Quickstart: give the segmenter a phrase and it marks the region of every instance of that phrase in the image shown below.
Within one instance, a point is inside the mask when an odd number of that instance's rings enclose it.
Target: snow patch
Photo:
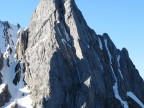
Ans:
[[[60,21],[58,19],[57,24],[60,24]]]
[[[80,107],[82,108],[86,108],[86,102]]]
[[[98,38],[99,46],[101,50],[103,50],[103,46],[101,41],[100,38]]]
[[[17,54],[15,54],[14,57],[15,61],[17,58]]]
[[[109,51],[107,43],[107,39],[104,40],[106,49],[107,50],[110,61],[110,64],[112,64],[111,55]]]
[[[0,93],[2,93],[4,88],[6,87],[6,84],[1,84],[0,87]]]
[[[18,103],[18,105],[28,108],[32,108],[31,104],[32,106],[32,101],[29,94],[30,91],[27,86],[24,86],[23,81],[24,75],[23,73],[20,81],[20,82],[18,86],[19,86],[19,93],[18,91],[17,96],[16,103]]]
[[[3,65],[5,66],[2,71],[3,77],[5,83],[8,84],[8,88],[12,97],[10,101],[11,102],[6,103],[5,106],[1,107],[4,108],[10,108],[15,103],[23,107],[30,108],[31,108],[32,101],[29,94],[29,90],[27,88],[24,84],[23,80],[24,78],[24,74],[22,70],[23,70],[22,63],[20,63],[21,65],[21,77],[19,82],[18,85],[14,85],[13,82],[13,80],[15,76],[15,70],[16,62],[12,64],[9,65],[11,65],[10,68],[5,65],[7,64]],[[7,61],[3,62],[6,63],[6,62]]]
[[[68,42],[65,41],[65,39],[61,39],[61,41],[62,41],[64,45]]]
[[[10,46],[9,43],[6,49],[6,50],[3,55],[4,59],[8,59],[9,58],[9,54]]]
[[[88,48],[91,48],[89,47],[91,46],[87,45]]]
[[[118,70],[122,79],[123,79],[123,77],[122,73],[120,69],[120,55],[118,55],[117,60],[118,66]]]
[[[128,96],[134,100],[136,102],[143,108],[144,108],[144,104],[131,92],[127,92],[127,96]]]
[[[17,33],[18,34],[20,34],[21,30],[20,28]]]
[[[90,85],[91,77],[91,76],[83,83],[88,87],[92,86]]]
[[[115,94],[115,98],[117,98],[121,103],[124,107],[125,108],[129,108],[127,102],[128,101],[123,101],[119,94],[117,81],[116,81],[113,87],[114,92]]]
[[[24,31],[28,30],[28,28],[27,26],[24,30]]]

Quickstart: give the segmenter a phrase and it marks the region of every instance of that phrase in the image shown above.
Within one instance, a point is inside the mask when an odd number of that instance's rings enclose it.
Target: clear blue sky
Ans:
[[[136,66],[136,67],[139,71],[142,77],[144,78],[144,49],[144,20],[144,0],[116,0],[76,0],[76,2],[78,6],[82,12],[89,26],[95,30],[97,34],[103,34],[104,32],[108,33],[111,38],[118,48],[121,49],[122,47],[126,47],[128,49],[130,57]],[[1,0],[0,3],[0,20],[7,20],[12,23],[15,24],[19,23],[24,27],[28,26],[28,24],[30,20],[31,15],[36,7],[39,1],[40,0],[8,0],[10,1],[5,0]]]

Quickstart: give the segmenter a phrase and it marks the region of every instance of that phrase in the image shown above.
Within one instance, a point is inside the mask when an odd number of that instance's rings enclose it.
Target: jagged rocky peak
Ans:
[[[39,4],[33,14],[28,28],[24,30],[20,30],[20,26],[17,27],[18,32],[13,34],[12,37],[16,36],[17,38],[13,45],[6,44],[7,45],[0,48],[3,48],[1,52],[3,57],[0,56],[0,64],[2,76],[0,76],[0,91],[0,97],[2,92],[5,94],[1,96],[9,95],[8,100],[3,100],[6,102],[0,102],[0,107],[15,107],[38,108],[144,108],[144,84],[143,80],[140,76],[138,71],[129,57],[128,51],[124,48],[121,50],[117,49],[115,45],[110,38],[106,32],[102,35],[97,35],[87,24],[82,14],[76,5],[74,0],[40,0]],[[12,33],[8,31],[9,39],[13,40],[10,35]],[[1,41],[3,46],[9,41]],[[12,53],[8,52],[7,48],[12,48]],[[4,91],[9,91],[6,93],[3,91],[4,87],[9,88]],[[6,37],[2,31],[2,36]]]
[[[128,108],[128,107],[132,108],[133,106],[136,108],[143,107],[144,99],[144,83],[137,70],[130,59],[127,51],[125,48],[121,50],[117,49],[116,47],[109,37],[107,33],[105,33],[101,36],[96,34],[93,30],[89,28],[79,9],[77,7],[74,0],[41,0],[32,17],[29,27],[27,47],[24,52],[25,52],[26,71],[27,71],[26,77],[25,79],[30,89],[34,107],[53,108],[61,108],[68,107],[72,108],[76,107],[81,108],[96,108],[103,108],[107,107],[112,108],[122,108],[120,107]],[[133,98],[136,97],[137,99]]]

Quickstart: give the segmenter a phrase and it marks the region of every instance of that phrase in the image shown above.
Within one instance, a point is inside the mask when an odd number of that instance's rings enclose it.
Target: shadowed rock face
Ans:
[[[144,85],[143,81],[134,65],[130,59],[127,51],[124,47],[122,50],[118,50],[107,34],[105,33],[101,36],[96,34],[93,30],[89,28],[81,13],[75,4],[74,0],[41,0],[37,8],[32,16],[31,21],[29,27],[29,32],[26,34],[27,38],[21,38],[23,43],[22,52],[24,52],[19,54],[25,55],[21,58],[25,60],[27,74],[25,78],[26,82],[30,88],[34,108],[100,108],[120,108],[124,107],[126,108],[129,104],[126,103],[133,103],[133,101],[126,95],[128,91],[132,92],[144,103]],[[139,108],[138,104],[135,108]]]
[[[0,51],[0,71],[2,69],[3,65],[3,56]]]
[[[1,70],[3,67],[3,57],[0,51],[0,83],[1,85],[2,81],[1,77],[2,78]]]
[[[0,94],[0,107],[4,106],[5,104],[6,103],[10,101],[11,97],[10,93],[9,92],[7,84],[3,89],[3,90]]]

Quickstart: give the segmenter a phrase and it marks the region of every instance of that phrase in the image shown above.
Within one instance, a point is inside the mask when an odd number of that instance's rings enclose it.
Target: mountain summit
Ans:
[[[6,22],[1,22],[0,31],[0,73],[0,107],[5,108],[144,108],[144,83],[133,63],[129,57],[128,51],[124,48],[122,50],[118,50],[106,32],[102,36],[96,34],[87,24],[80,11],[77,7],[74,0],[40,0],[39,4],[32,16],[28,29],[21,30],[19,26],[13,26]]]

